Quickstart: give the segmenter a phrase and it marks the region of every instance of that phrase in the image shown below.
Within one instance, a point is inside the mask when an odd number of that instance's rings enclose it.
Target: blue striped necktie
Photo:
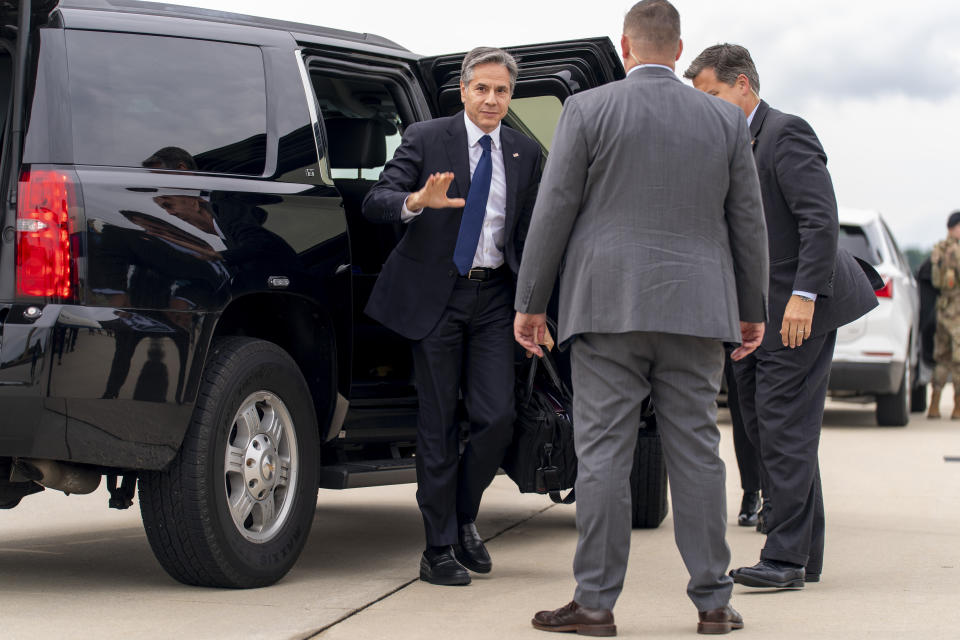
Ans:
[[[480,158],[473,173],[463,212],[454,254],[454,262],[461,276],[467,274],[472,266],[474,257],[476,252],[485,215],[492,177],[491,140],[490,135],[485,135],[480,138],[479,143],[483,150]]]

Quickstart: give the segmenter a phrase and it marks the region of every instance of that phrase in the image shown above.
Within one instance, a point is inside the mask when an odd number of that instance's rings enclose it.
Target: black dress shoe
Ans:
[[[815,583],[820,582],[820,573],[813,573],[805,572],[804,581],[807,583]]]
[[[450,547],[442,547],[440,548],[429,548],[424,551],[420,563],[420,579],[431,584],[449,586],[469,585],[471,581],[469,574],[465,568],[456,560]]]
[[[744,492],[738,517],[738,526],[744,526],[753,527],[757,525],[759,519],[758,514],[760,510],[760,499],[759,492]]]
[[[802,589],[804,585],[805,571],[803,566],[770,560],[763,560],[751,567],[743,567],[729,571],[735,583],[750,587],[786,589]]]
[[[580,606],[576,601],[572,601],[563,607],[550,611],[541,611],[535,614],[531,622],[536,629],[554,632],[575,632],[580,635],[610,637],[616,635],[616,627],[612,611],[608,609],[594,609]]]
[[[454,553],[457,561],[469,570],[479,573],[489,573],[492,568],[492,561],[474,523],[461,525],[459,532],[459,543],[454,546]]]
[[[744,625],[742,617],[733,607],[728,604],[724,607],[707,611],[699,612],[699,620],[697,632],[701,634],[726,634],[733,630],[742,629]]]

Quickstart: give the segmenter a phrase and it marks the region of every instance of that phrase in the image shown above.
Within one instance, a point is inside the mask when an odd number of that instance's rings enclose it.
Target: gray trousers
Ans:
[[[716,401],[725,358],[721,341],[662,333],[633,332],[621,334],[579,334],[571,345],[575,441],[579,464],[576,484],[578,544],[573,566],[577,585],[575,600],[585,607],[612,609],[622,589],[629,553],[631,530],[629,478],[641,415],[641,402],[651,393],[663,445],[671,492],[676,543],[690,576],[687,593],[700,612],[726,606],[732,590],[732,581],[726,574],[731,555],[726,542],[725,466],[718,453],[720,435],[716,423]]]

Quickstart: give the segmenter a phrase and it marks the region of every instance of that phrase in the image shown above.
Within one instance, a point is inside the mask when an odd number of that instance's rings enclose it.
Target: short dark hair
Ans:
[[[951,213],[948,218],[947,225],[948,228],[951,228],[955,226],[960,223],[960,209]]]
[[[738,76],[742,74],[749,80],[751,88],[758,94],[760,90],[759,76],[749,51],[743,46],[727,43],[710,46],[695,58],[684,73],[684,77],[691,80],[698,76],[704,69],[712,68],[718,80],[730,86],[734,85]]]
[[[479,65],[486,64],[499,64],[507,68],[510,78],[511,94],[515,86],[519,70],[515,58],[504,50],[491,47],[477,47],[468,52],[463,60],[461,68],[461,80],[464,86],[468,86],[473,77],[474,68]]]
[[[676,47],[680,39],[680,17],[676,8],[667,0],[641,0],[630,9],[624,18],[623,33],[631,40],[643,41],[649,44],[658,51],[665,51]]]
[[[196,171],[198,170],[197,163],[191,154],[182,148],[173,146],[169,146],[160,149],[148,158],[142,162],[143,166],[149,168]]]

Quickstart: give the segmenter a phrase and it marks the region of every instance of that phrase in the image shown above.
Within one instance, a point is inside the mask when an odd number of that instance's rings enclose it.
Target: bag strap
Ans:
[[[569,400],[572,396],[572,394],[564,382],[560,378],[555,365],[552,360],[548,352],[544,352],[543,356],[537,358],[543,366],[544,370],[547,374],[552,384],[565,395],[565,399]]]
[[[525,406],[529,405],[532,398],[535,382],[537,367],[539,358],[531,358],[525,389],[523,404]]]
[[[568,493],[566,497],[562,498],[559,491],[552,491],[548,494],[551,499],[554,503],[561,504],[566,504],[568,505],[574,503],[575,499],[575,488],[572,488]]]

